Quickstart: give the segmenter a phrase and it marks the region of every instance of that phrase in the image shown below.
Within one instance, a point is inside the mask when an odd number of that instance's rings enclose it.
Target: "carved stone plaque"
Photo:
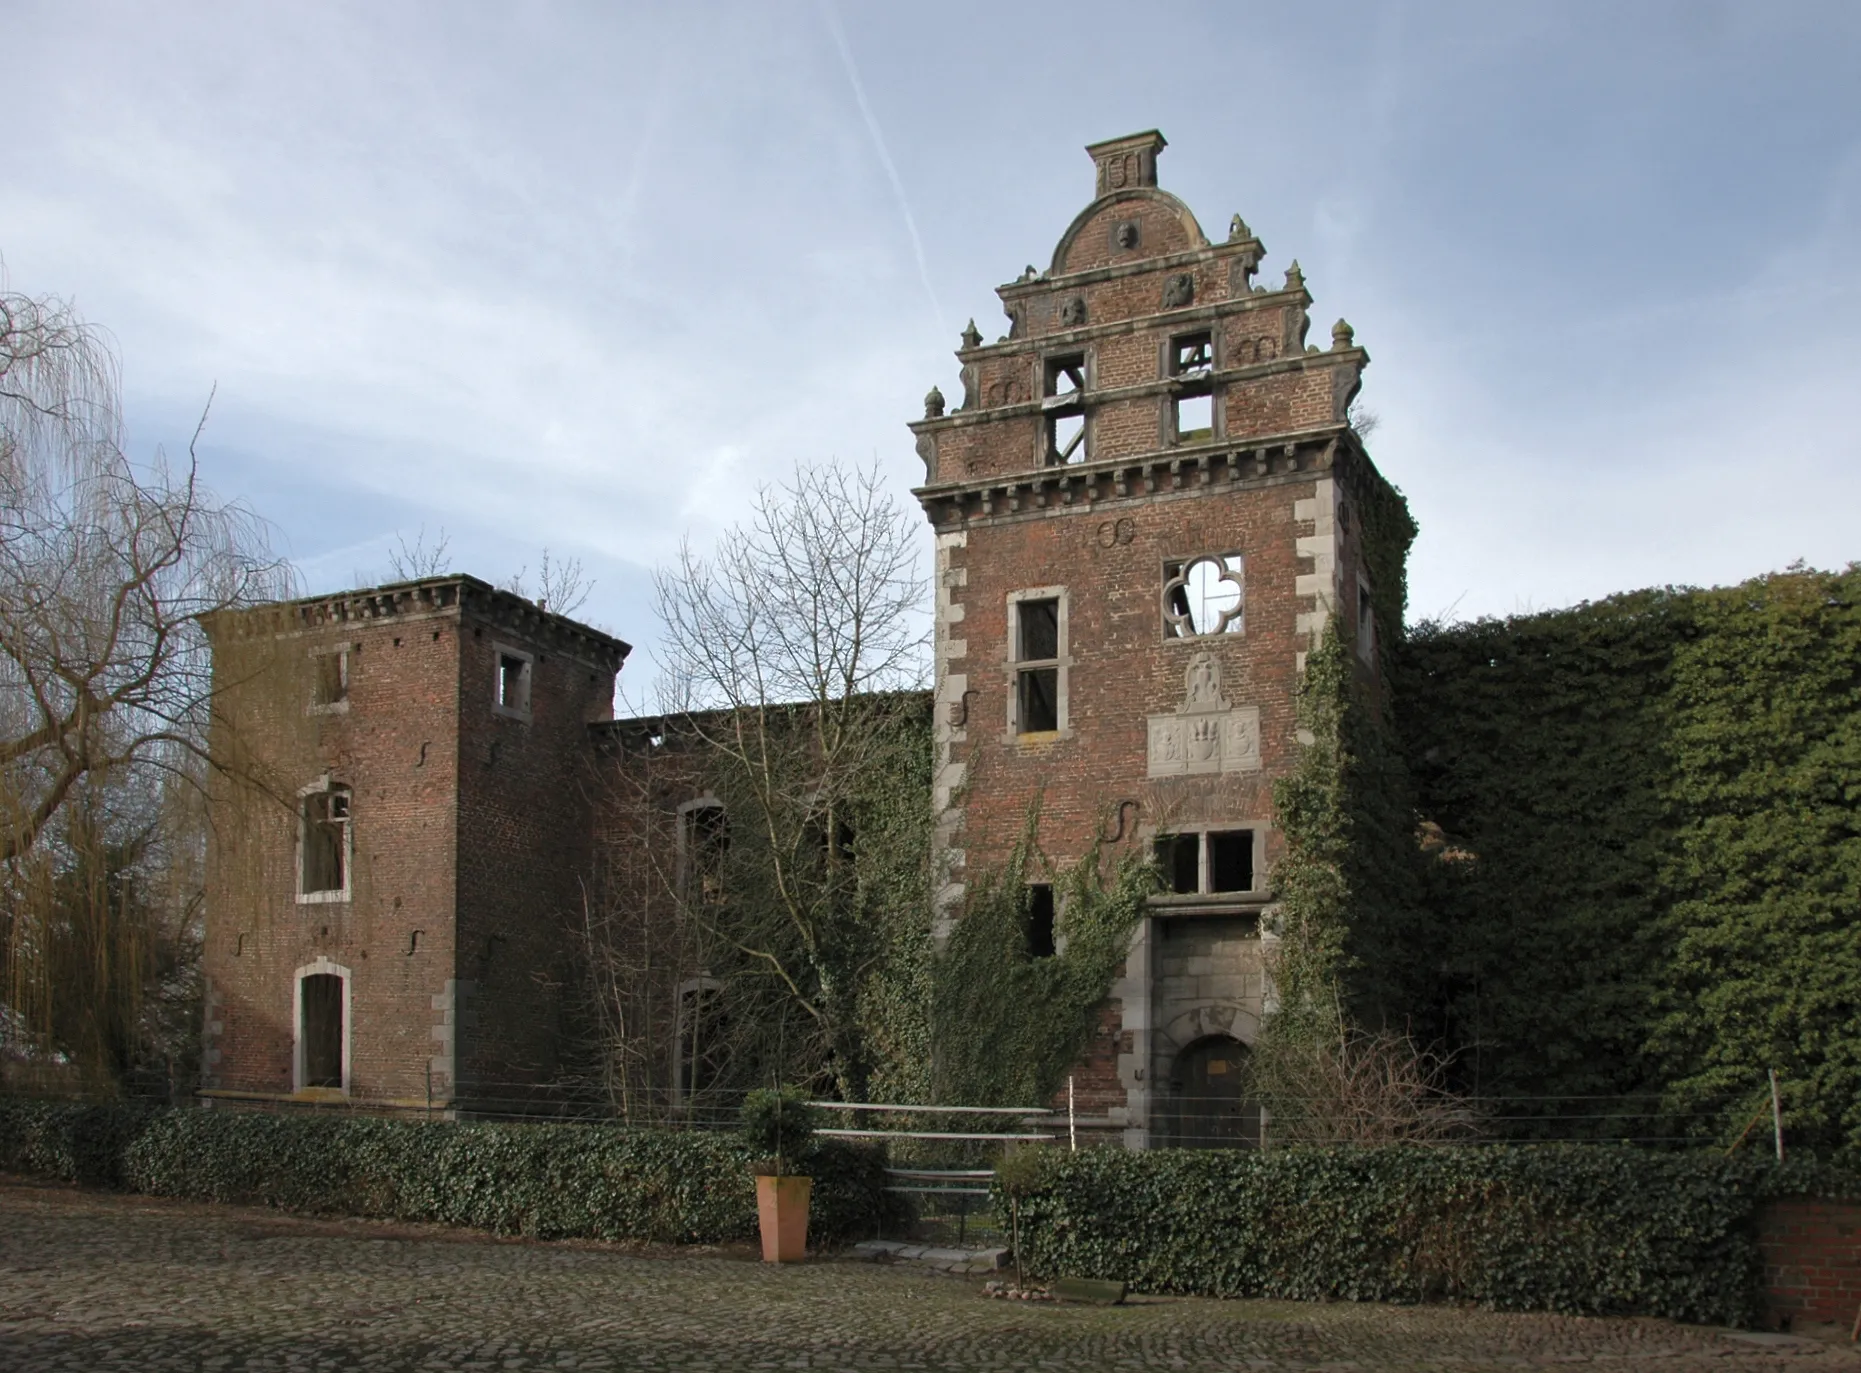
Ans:
[[[1149,717],[1147,775],[1152,778],[1254,771],[1261,769],[1258,706],[1234,706],[1222,695],[1220,661],[1214,654],[1202,653],[1191,659],[1185,670],[1185,700],[1173,714]]]

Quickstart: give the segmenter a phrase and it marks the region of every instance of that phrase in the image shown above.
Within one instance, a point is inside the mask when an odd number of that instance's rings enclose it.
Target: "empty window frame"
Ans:
[[[681,806],[679,837],[679,885],[688,901],[711,903],[721,901],[724,891],[725,864],[730,842],[728,815],[722,804],[713,799],[704,799]]]
[[[1248,829],[1216,829],[1159,835],[1153,843],[1164,894],[1176,896],[1243,894],[1255,891],[1255,831]]]
[[[1032,958],[1053,957],[1056,952],[1056,909],[1054,887],[1047,882],[1028,885],[1025,923],[1024,928],[1027,951]]]
[[[1088,461],[1089,443],[1085,403],[1086,379],[1086,359],[1082,353],[1048,358],[1044,364],[1043,413],[1046,449],[1044,461],[1049,465],[1072,465]]]
[[[1193,638],[1225,633],[1242,633],[1244,626],[1244,558],[1237,552],[1204,555],[1164,565],[1163,610],[1165,638]]]
[[[312,679],[311,706],[314,713],[336,713],[346,710],[349,684],[349,651],[346,647],[320,650],[312,653]]]
[[[728,1027],[722,983],[705,976],[680,984],[676,994],[672,1083],[674,1104],[689,1108],[694,1099],[719,1082],[727,1059]]]
[[[1213,355],[1212,334],[1204,332],[1174,337],[1169,344],[1168,371],[1175,384],[1171,394],[1171,434],[1174,442],[1197,442],[1214,437]]]
[[[347,1092],[350,1088],[350,1039],[351,1011],[349,970],[321,956],[315,962],[297,970],[295,981],[295,1015],[294,1090],[319,1089]]]
[[[534,662],[533,655],[522,650],[495,644],[496,668],[494,687],[494,709],[496,713],[520,719],[530,719]]]
[[[300,794],[298,862],[298,901],[303,902],[347,901],[350,896],[350,876],[352,864],[351,791],[345,787],[319,783]]]
[[[1065,675],[1062,661],[1063,597],[1057,593],[1022,593],[1009,601],[1013,669],[1010,730],[1017,735],[1049,733],[1063,728]]]

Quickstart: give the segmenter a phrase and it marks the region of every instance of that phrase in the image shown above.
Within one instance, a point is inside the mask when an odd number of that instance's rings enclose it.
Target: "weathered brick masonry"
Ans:
[[[589,721],[606,718],[626,645],[469,577],[445,577],[222,615],[208,625],[215,652],[214,750],[229,765],[216,775],[208,869],[206,1091],[219,1096],[332,1096],[425,1106],[524,1094],[553,1075],[558,1048],[553,990],[567,969],[560,912],[576,899],[593,857],[587,782]],[[302,979],[340,978],[343,1062],[336,1081],[307,1082]],[[347,796],[347,853],[333,891],[306,890],[306,847],[331,792]],[[504,685],[522,704],[500,705]],[[502,684],[501,664],[519,668]]]
[[[936,645],[940,919],[955,918],[969,873],[1002,863],[1038,801],[1041,847],[1054,860],[1077,859],[1098,836],[1116,845],[1149,845],[1163,834],[1248,836],[1252,880],[1212,880],[1212,837],[1197,890],[1159,897],[1135,940],[1093,1060],[1076,1077],[1082,1107],[1102,1112],[1132,1146],[1208,1135],[1242,1141],[1258,1125],[1220,1088],[1266,1007],[1260,936],[1269,869],[1281,850],[1270,790],[1298,753],[1295,695],[1304,656],[1334,614],[1358,635],[1360,572],[1352,493],[1381,481],[1346,420],[1367,357],[1340,320],[1325,351],[1305,345],[1311,299],[1295,262],[1277,287],[1254,283],[1265,249],[1237,215],[1224,242],[1210,243],[1186,205],[1155,185],[1162,136],[1150,133],[1093,146],[1097,194],[1061,237],[1050,264],[998,289],[1012,327],[990,345],[970,326],[961,351],[963,401],[949,414],[935,391],[914,429],[927,480],[917,493],[937,533]],[[1024,604],[1056,603],[1055,719],[1022,720]],[[1225,617],[1186,615],[1184,571],[1197,565],[1233,605]],[[1085,437],[1069,452],[1063,439],[1080,423]]]
[[[1848,1328],[1861,1317],[1861,1204],[1795,1196],[1770,1203],[1760,1215],[1759,1244],[1764,1258],[1768,1324],[1784,1328],[1834,1322]]]
[[[1155,184],[1161,135],[1148,133],[1093,146],[1094,196],[1061,237],[1050,264],[998,289],[1011,327],[995,344],[964,331],[960,405],[932,393],[914,430],[927,477],[917,494],[936,534],[936,929],[947,932],[971,875],[1005,860],[1037,801],[1045,853],[1067,862],[1101,839],[1114,848],[1169,842],[1175,888],[1152,903],[1076,1082],[1080,1107],[1129,1142],[1246,1142],[1259,1126],[1231,1089],[1269,999],[1260,935],[1271,866],[1281,853],[1271,787],[1297,760],[1296,690],[1305,655],[1334,617],[1375,663],[1353,510],[1382,482],[1346,420],[1367,357],[1340,320],[1323,349],[1305,344],[1311,299],[1295,262],[1276,285],[1256,282],[1265,247],[1236,215],[1223,242],[1210,242],[1186,205]],[[641,789],[602,785],[631,759],[653,758],[650,723],[601,725],[627,645],[469,578],[448,576],[216,618],[216,747],[232,764],[218,786],[209,878],[207,1076],[211,1093],[486,1105],[551,1080],[559,1063],[569,920],[586,886],[629,866],[614,850],[664,840],[667,819],[628,814],[616,795],[672,812],[681,769],[674,749]]]

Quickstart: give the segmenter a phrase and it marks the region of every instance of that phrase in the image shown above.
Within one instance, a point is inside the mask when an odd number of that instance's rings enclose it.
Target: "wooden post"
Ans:
[[[1069,1142],[1070,1150],[1076,1152],[1077,1147],[1076,1128],[1076,1120],[1074,1106],[1074,1076],[1068,1075],[1068,1112]]]
[[[1775,1069],[1767,1069],[1769,1079],[1774,1131],[1775,1154],[1779,1162],[1784,1161],[1784,1143],[1780,1109],[1779,1091]]]

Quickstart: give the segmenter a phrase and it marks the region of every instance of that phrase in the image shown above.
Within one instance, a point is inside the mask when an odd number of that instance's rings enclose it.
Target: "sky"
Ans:
[[[198,450],[208,483],[258,510],[311,592],[389,580],[394,546],[446,531],[453,568],[499,582],[551,555],[580,559],[597,584],[580,616],[642,647],[622,679],[639,700],[651,677],[651,575],[687,538],[702,552],[742,517],[757,487],[819,461],[876,463],[902,502],[924,475],[907,430],[931,384],[960,395],[953,349],[972,315],[988,338],[1006,330],[994,287],[1039,264],[1093,191],[1085,143],[1156,127],[1169,139],[1159,174],[1218,240],[1235,212],[1266,242],[1268,280],[1297,257],[1314,298],[1313,338],[1345,316],[1372,357],[1360,403],[1379,417],[1370,448],[1422,526],[1411,560],[1410,619],[1511,615],[1655,584],[1725,584],[1802,561],[1830,568],[1861,558],[1861,7],[1848,0],[1492,3],[858,3],[854,0],[620,3],[121,4],[0,0],[10,131],[0,148],[0,255],[10,290],[66,297],[116,341],[133,451],[183,453],[210,394],[213,408]]]

